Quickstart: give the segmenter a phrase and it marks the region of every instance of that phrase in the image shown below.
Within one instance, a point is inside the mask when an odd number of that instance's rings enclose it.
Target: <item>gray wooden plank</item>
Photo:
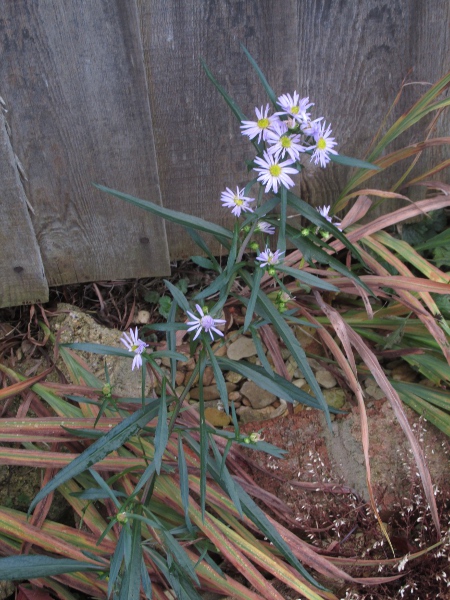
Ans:
[[[249,180],[244,161],[253,157],[251,144],[239,134],[239,125],[201,70],[200,57],[204,58],[212,71],[249,117],[267,98],[254,73],[240,50],[239,41],[246,45],[279,94],[296,90],[313,101],[318,115],[324,115],[331,122],[340,153],[361,157],[378,128],[410,70],[409,80],[435,82],[450,68],[450,44],[449,35],[450,3],[446,0],[429,3],[420,0],[364,1],[286,0],[282,3],[269,0],[231,0],[227,2],[194,0],[137,0],[148,79],[161,186],[164,204],[171,208],[187,211],[224,225],[231,221],[219,201],[221,191],[227,186],[242,185]],[[350,175],[347,168],[334,164],[325,170],[308,164],[296,189],[307,202],[317,205],[332,203]],[[193,249],[175,225],[167,227],[171,257],[187,256]],[[393,114],[397,117],[427,88],[422,85],[410,86]],[[399,176],[398,171],[373,181],[387,189]],[[434,135],[445,135],[450,123],[448,113],[438,124]],[[432,153],[425,153],[421,161],[424,167],[434,159]],[[404,145],[419,138],[405,136],[401,139]],[[390,204],[384,204],[379,210],[390,211]]]
[[[0,109],[0,172],[1,194],[0,245],[0,308],[23,304],[43,302],[48,301],[48,287],[40,254],[39,249],[27,207],[25,194],[17,167],[15,157],[5,125],[4,113]]]
[[[92,181],[157,203],[161,201],[145,72],[135,2],[100,0],[89,2],[81,0],[18,0],[14,2],[2,2],[0,75],[3,87],[2,94],[10,109],[9,118],[14,149],[24,166],[28,179],[26,193],[35,210],[33,221],[49,285],[165,275],[170,272],[164,221],[94,189]]]

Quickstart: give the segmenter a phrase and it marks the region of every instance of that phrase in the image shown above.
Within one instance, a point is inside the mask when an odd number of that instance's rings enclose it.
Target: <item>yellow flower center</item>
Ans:
[[[298,114],[299,112],[299,106],[293,106],[291,109],[291,114]]]
[[[240,197],[236,196],[233,198],[234,204],[238,206],[242,206],[244,203],[244,202]]]
[[[277,164],[273,165],[269,168],[269,170],[270,174],[274,177],[279,177],[281,173],[282,170],[281,167]]]
[[[290,148],[291,146],[291,138],[287,137],[288,136],[283,136],[280,141],[281,141],[281,146],[284,148]]]
[[[322,150],[326,149],[326,140],[322,137],[318,140],[317,145],[317,149]]]
[[[269,127],[270,123],[268,118],[262,118],[257,121],[257,124],[260,129],[264,129]]]
[[[136,352],[136,350],[137,350],[139,346],[135,344],[131,346],[131,350],[132,352]]]

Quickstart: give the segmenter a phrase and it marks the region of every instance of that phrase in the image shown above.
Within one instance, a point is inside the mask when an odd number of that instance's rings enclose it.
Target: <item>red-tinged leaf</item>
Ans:
[[[0,401],[14,396],[20,393],[29,388],[44,378],[53,371],[53,366],[42,373],[33,377],[24,380],[2,389],[0,389]]]
[[[38,468],[63,468],[73,460],[78,458],[80,454],[71,453],[49,452],[38,450],[33,450],[9,448],[0,447],[0,464],[4,465],[23,466],[28,466]],[[135,468],[142,471],[146,466],[142,459],[135,457],[114,457],[108,456],[103,459],[91,467],[99,471],[110,471],[119,472],[126,469]]]
[[[0,441],[6,442],[42,441],[46,442],[59,441],[68,441],[79,440],[79,437],[71,433],[68,429],[94,429],[99,432],[109,432],[112,428],[120,423],[123,419],[116,417],[101,418],[95,427],[95,418],[82,418],[76,419],[60,417],[45,417],[43,418],[25,418],[21,419],[7,418],[0,420]]]
[[[51,596],[46,592],[35,587],[29,588],[23,585],[19,585],[18,591],[17,600],[53,600],[52,596]]]
[[[362,192],[357,192],[356,195],[358,196],[356,201],[352,207],[347,213],[341,222],[341,230],[343,230],[362,219],[366,214],[370,208],[372,204],[372,202],[370,198]]]
[[[416,202],[386,215],[381,216],[373,221],[358,228],[346,233],[350,242],[353,243],[364,237],[418,215],[441,209],[450,206],[450,195],[441,195],[431,198]],[[344,247],[342,243],[338,241],[334,241],[331,245],[336,251],[340,251]]]

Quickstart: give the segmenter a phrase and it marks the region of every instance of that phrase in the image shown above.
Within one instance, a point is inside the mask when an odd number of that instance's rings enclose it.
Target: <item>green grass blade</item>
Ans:
[[[322,289],[329,291],[339,292],[339,288],[338,288],[325,280],[323,280],[316,276],[298,269],[297,269],[280,264],[276,266],[277,270],[291,276],[292,277],[311,287],[315,288]]]
[[[256,265],[253,280],[251,287],[251,293],[249,301],[247,307],[244,323],[243,330],[245,333],[251,324],[260,286],[261,279],[264,273],[264,269]]]
[[[222,96],[229,107],[239,122],[248,119],[237,104],[218,82],[212,74],[203,59],[200,59],[203,68],[207,76]]]
[[[173,297],[176,302],[185,313],[190,309],[189,303],[186,297],[179,288],[174,285],[168,280],[164,279],[164,283],[171,293]]]
[[[0,558],[0,581],[26,580],[50,576],[55,576],[66,573],[90,571],[104,571],[104,566],[97,565],[92,563],[63,558],[55,558],[44,556],[36,556],[20,555]]]
[[[156,416],[159,408],[159,400],[155,400],[150,403],[127,418],[105,435],[95,442],[85,451],[65,467],[45,486],[41,489],[32,502],[28,512],[30,513],[38,503],[61,484],[75,477],[92,466],[100,461],[111,452],[119,448],[131,437],[137,434],[139,430],[145,426],[150,420]]]
[[[369,162],[340,154],[334,155],[330,153],[330,160],[338,164],[341,164],[346,166],[372,170],[381,170],[380,167]]]
[[[209,343],[206,346],[207,354],[208,352],[209,362],[213,370],[214,375],[216,382],[216,384],[220,394],[220,398],[225,410],[226,414],[229,414],[228,392],[226,387],[226,383],[222,372],[215,356],[214,352]]]
[[[241,47],[252,66],[255,70],[270,100],[275,107],[277,107],[277,97],[274,91],[269,84],[265,76],[261,70],[258,65],[244,45],[241,42]]]
[[[128,202],[167,220],[186,227],[208,233],[228,239],[232,238],[231,231],[214,223],[210,222],[198,217],[188,215],[184,213],[165,208],[152,202],[134,197],[106,187],[102,185],[94,184],[99,190],[105,192]]]
[[[141,522],[136,519],[132,521],[131,530],[131,551],[129,563],[124,571],[124,575],[121,584],[118,600],[139,600],[140,596],[140,573],[142,558],[141,535]]]
[[[267,358],[263,348],[261,340],[257,331],[254,326],[250,326],[250,330],[255,347],[257,351],[257,355],[260,361],[263,368],[269,376],[269,377],[273,378],[274,372]]]
[[[183,448],[182,436],[179,432],[178,437],[178,468],[180,483],[180,491],[186,526],[189,531],[193,532],[192,524],[189,515],[189,483],[186,459]]]
[[[166,381],[163,377],[162,384],[162,391],[160,405],[158,413],[158,419],[154,441],[154,461],[156,473],[159,475],[160,473],[163,456],[168,442],[169,436],[167,417]]]

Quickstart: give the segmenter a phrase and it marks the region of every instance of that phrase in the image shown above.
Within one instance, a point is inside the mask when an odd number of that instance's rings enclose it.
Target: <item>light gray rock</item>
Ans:
[[[217,385],[212,385],[208,386],[203,386],[203,397],[205,401],[214,400],[220,398],[220,394]],[[191,399],[199,400],[200,395],[200,388],[193,388],[190,392]],[[235,391],[237,386],[229,382],[226,382],[226,387],[228,392]]]
[[[240,392],[249,400],[253,409],[262,409],[272,404],[277,398],[275,395],[261,388],[251,381],[246,381],[241,388]]]
[[[227,355],[229,359],[238,361],[242,359],[257,355],[257,351],[253,339],[245,336],[241,336],[227,348]]]
[[[250,407],[242,406],[235,410],[238,415],[242,424],[276,418],[279,417],[285,413],[287,409],[287,404],[285,400],[280,400],[280,406],[276,408],[272,406],[267,406],[261,409],[255,409]]]
[[[322,388],[329,389],[334,388],[337,384],[337,382],[333,375],[326,369],[318,369],[315,374],[317,381]]]

